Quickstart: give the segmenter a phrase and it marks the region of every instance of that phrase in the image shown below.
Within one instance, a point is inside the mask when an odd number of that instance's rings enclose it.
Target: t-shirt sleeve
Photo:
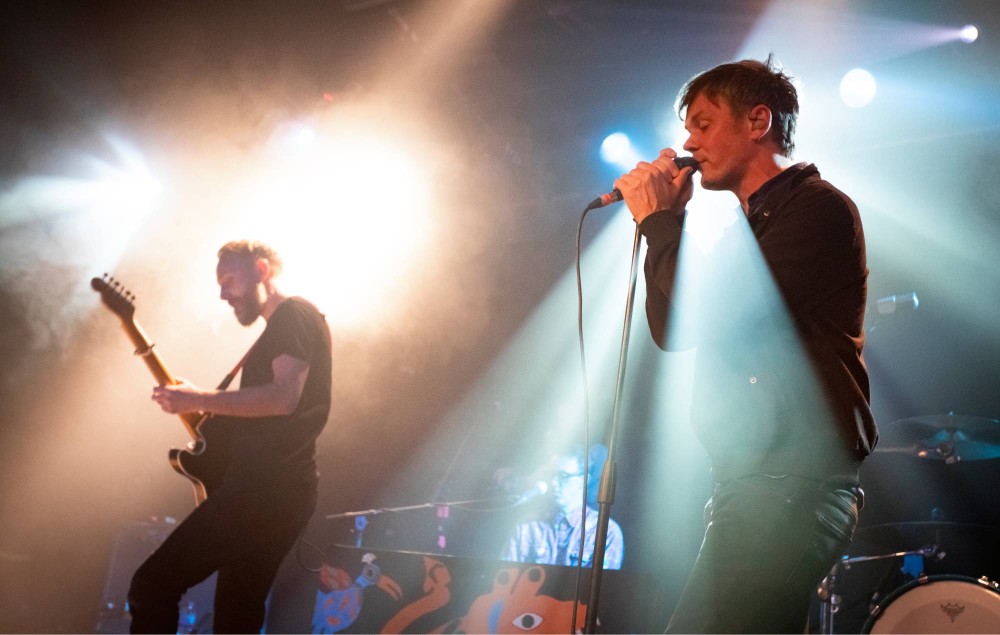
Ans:
[[[271,359],[275,359],[285,354],[310,364],[314,353],[318,348],[319,344],[317,340],[319,336],[317,318],[312,309],[301,302],[284,302],[272,317],[270,325],[274,334],[270,346]]]

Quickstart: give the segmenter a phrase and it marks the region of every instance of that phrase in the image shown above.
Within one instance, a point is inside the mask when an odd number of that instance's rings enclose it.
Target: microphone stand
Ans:
[[[630,278],[626,304],[621,348],[618,368],[611,429],[609,433],[608,454],[602,470],[598,493],[598,523],[591,566],[591,584],[586,614],[585,633],[592,634],[596,632],[597,613],[610,520],[610,509],[614,501],[616,482],[616,465],[615,460],[620,434],[620,417],[625,379],[625,373],[637,276],[641,236],[638,225],[636,224],[630,273]]]

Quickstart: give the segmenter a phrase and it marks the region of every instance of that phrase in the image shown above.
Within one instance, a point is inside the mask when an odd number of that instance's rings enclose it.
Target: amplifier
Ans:
[[[95,631],[101,634],[128,633],[131,620],[127,605],[127,594],[133,574],[146,558],[165,540],[176,524],[176,520],[169,518],[163,519],[154,519],[129,525],[121,529],[116,536],[110,560]],[[210,633],[212,629],[212,612],[216,577],[214,574],[189,590],[181,600],[178,633]]]

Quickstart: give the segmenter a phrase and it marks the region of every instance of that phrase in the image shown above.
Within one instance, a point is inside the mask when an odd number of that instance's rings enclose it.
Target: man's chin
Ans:
[[[702,176],[700,183],[701,187],[706,190],[714,191],[718,191],[726,189],[722,183],[713,179]]]
[[[240,324],[247,327],[253,325],[256,321],[259,316],[259,313],[255,313],[251,314],[242,312],[238,310],[234,310],[235,317]]]

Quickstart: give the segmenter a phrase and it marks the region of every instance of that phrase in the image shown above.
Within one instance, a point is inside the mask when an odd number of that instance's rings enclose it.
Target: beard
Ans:
[[[234,310],[235,316],[239,323],[244,326],[249,326],[253,324],[262,313],[263,304],[259,299],[256,293],[250,293],[238,299],[231,300],[230,304]]]

